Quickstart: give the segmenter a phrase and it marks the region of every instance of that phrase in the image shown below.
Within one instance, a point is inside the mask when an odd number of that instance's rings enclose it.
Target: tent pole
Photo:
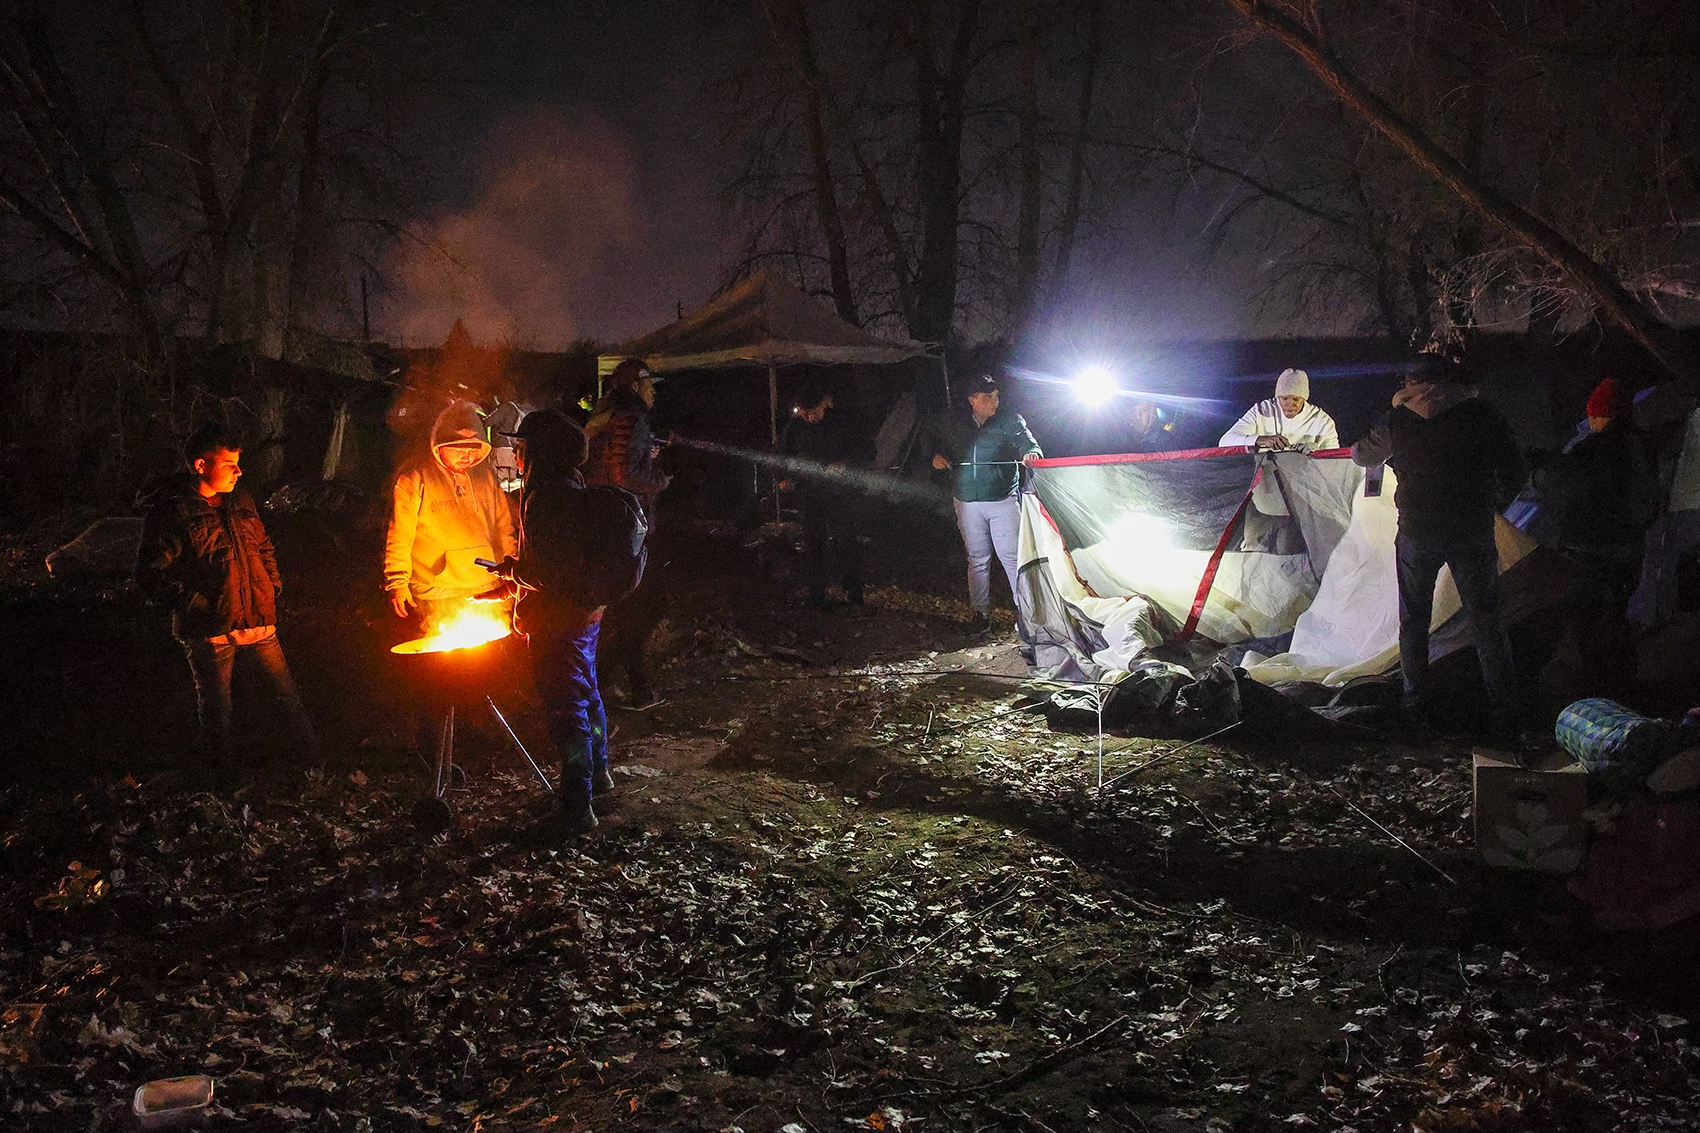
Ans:
[[[770,439],[773,449],[777,452],[779,445],[777,425],[778,387],[776,366],[769,364],[768,369]],[[778,479],[776,474],[774,481],[775,523],[783,522],[782,505],[778,485]]]

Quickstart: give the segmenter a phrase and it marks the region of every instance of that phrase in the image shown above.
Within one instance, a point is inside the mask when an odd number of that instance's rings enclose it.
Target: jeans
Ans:
[[[1002,565],[1013,596],[1017,593],[1018,564],[1017,560],[1020,519],[1020,497],[986,502],[953,501],[958,525],[968,557],[968,584],[970,605],[977,614],[988,614],[990,609],[990,565],[994,553]],[[1018,628],[1021,622],[1018,604]]]
[[[1513,664],[1509,642],[1502,619],[1498,581],[1498,557],[1491,528],[1478,536],[1438,540],[1413,538],[1401,530],[1396,539],[1400,659],[1406,705],[1415,707],[1425,705],[1429,694],[1429,640],[1436,580],[1442,565],[1449,566],[1469,623],[1490,707],[1501,711],[1512,707]]]
[[[216,644],[203,638],[184,643],[195,686],[200,744],[226,770],[234,766],[234,752],[231,740],[232,708],[232,674],[239,654],[256,663],[287,718],[295,738],[310,761],[319,758],[318,742],[277,637],[273,635],[251,645]]]
[[[836,577],[841,581],[848,600],[859,604],[863,599],[863,586],[861,552],[850,504],[839,500],[805,500],[799,510],[804,533],[803,572],[811,602],[824,602],[826,586]]]
[[[596,657],[601,615],[581,611],[575,615],[561,615],[554,619],[546,632],[533,634],[529,641],[535,687],[545,710],[550,733],[561,759],[560,800],[562,807],[572,809],[588,804],[593,794],[593,775],[608,768],[607,720],[596,677]]]

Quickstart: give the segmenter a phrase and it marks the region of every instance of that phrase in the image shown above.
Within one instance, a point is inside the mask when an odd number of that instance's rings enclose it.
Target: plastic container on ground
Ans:
[[[214,1080],[205,1074],[150,1081],[136,1089],[132,1108],[139,1128],[145,1130],[179,1129],[199,1124],[204,1118],[213,1096]]]

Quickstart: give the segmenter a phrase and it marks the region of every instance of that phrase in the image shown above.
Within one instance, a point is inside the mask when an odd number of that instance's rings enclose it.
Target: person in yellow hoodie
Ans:
[[[455,400],[439,414],[432,428],[429,452],[402,465],[393,485],[393,510],[387,531],[383,582],[397,617],[419,616],[428,629],[446,608],[491,589],[495,578],[474,560],[481,558],[498,561],[518,555],[515,521],[509,501],[486,458],[492,453],[483,421],[475,405]]]

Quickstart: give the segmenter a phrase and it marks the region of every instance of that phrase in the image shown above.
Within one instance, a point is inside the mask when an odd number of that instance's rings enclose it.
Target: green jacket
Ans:
[[[970,414],[953,415],[944,422],[941,429],[956,476],[953,496],[964,502],[991,502],[1012,497],[1020,491],[1019,462],[1027,455],[1042,455],[1041,449],[1021,415],[1005,407],[1001,408],[982,425],[976,427]]]

